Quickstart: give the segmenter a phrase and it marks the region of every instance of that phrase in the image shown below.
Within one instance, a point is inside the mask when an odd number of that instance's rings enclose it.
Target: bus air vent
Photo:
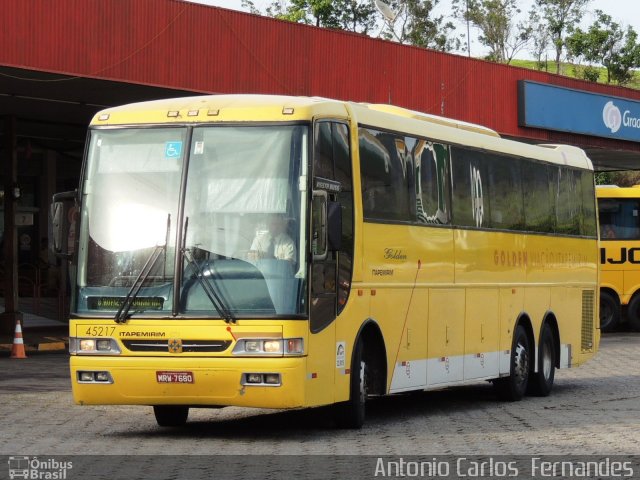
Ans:
[[[581,351],[592,351],[594,344],[594,314],[595,310],[594,305],[595,295],[593,290],[584,290],[582,293],[582,318],[581,341]]]

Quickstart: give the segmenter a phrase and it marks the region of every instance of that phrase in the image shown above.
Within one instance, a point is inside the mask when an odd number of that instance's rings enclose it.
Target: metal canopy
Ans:
[[[0,114],[16,117],[16,135],[19,146],[28,141],[31,145],[56,151],[64,156],[81,158],[88,125],[95,112],[105,108],[128,103],[172,97],[195,95],[199,92],[181,90],[56,74],[31,70],[25,70],[0,66]]]
[[[640,170],[640,152],[613,150],[583,146],[583,148],[593,163],[596,170],[601,171],[617,171]]]

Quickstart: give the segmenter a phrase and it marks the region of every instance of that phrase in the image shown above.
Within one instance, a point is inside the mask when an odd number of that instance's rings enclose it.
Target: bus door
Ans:
[[[325,378],[333,384],[335,375],[349,368],[345,343],[336,340],[335,320],[346,304],[350,289],[351,281],[353,249],[353,195],[348,126],[344,123],[331,121],[317,121],[314,126],[314,138],[312,184],[313,191],[311,211],[311,249],[312,255],[310,281],[310,331],[308,371],[312,373],[323,373]],[[334,401],[332,388],[328,388],[323,380],[313,387],[310,393],[327,401]]]

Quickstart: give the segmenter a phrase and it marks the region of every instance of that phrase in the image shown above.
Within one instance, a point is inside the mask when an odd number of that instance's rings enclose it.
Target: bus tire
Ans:
[[[630,329],[637,332],[640,331],[640,294],[636,294],[633,298],[629,304],[627,312],[627,318]]]
[[[350,396],[348,401],[336,405],[335,412],[335,421],[338,427],[343,428],[358,429],[362,427],[365,417],[365,407],[368,389],[367,388],[367,366],[363,356],[364,342],[360,338],[356,345],[353,357],[350,374]]]
[[[552,389],[554,381],[556,362],[556,356],[554,336],[548,323],[544,324],[539,341],[538,354],[538,371],[530,376],[528,392],[534,395],[543,397],[549,395]]]
[[[177,427],[182,426],[186,423],[189,412],[189,407],[185,406],[163,405],[158,406],[153,406],[154,414],[158,425],[162,427]]]
[[[607,291],[600,291],[600,312],[599,316],[600,320],[600,328],[602,332],[611,332],[616,328],[620,320],[620,306],[614,295]],[[630,304],[629,309],[629,318],[632,319],[632,309]],[[638,307],[636,307],[636,316],[638,313]],[[637,300],[637,297],[633,300]]]
[[[530,346],[528,337],[525,328],[519,324],[515,329],[511,351],[510,370],[509,376],[494,380],[494,386],[499,399],[507,401],[517,401],[521,400],[526,392],[529,378],[530,364]]]

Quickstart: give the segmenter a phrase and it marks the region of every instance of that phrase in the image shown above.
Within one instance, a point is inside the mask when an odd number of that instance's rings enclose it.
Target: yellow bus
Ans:
[[[360,104],[317,98],[245,95],[222,95],[154,101],[104,110],[92,119],[77,202],[80,214],[74,249],[77,260],[70,325],[70,361],[74,400],[79,404],[131,404],[152,406],[159,426],[183,425],[191,407],[245,406],[282,409],[331,405],[338,426],[360,427],[363,422],[368,397],[492,380],[500,397],[517,401],[526,394],[549,395],[556,368],[578,366],[596,354],[599,340],[597,313],[598,257],[593,165],[580,149],[564,146],[533,146],[503,139],[487,128],[385,105]],[[59,244],[67,236],[60,202],[52,206],[63,224],[53,235]]]
[[[640,186],[621,188],[614,186],[597,186],[596,191],[598,205],[601,243],[600,254],[601,273],[600,282],[600,322],[602,331],[612,331],[625,319],[633,330],[640,331]]]

